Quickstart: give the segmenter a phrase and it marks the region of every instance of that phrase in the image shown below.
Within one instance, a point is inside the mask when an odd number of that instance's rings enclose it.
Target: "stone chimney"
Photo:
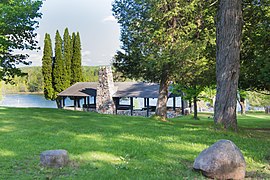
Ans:
[[[99,81],[97,89],[97,103],[96,101],[97,112],[104,114],[115,114],[116,108],[113,99],[113,95],[116,91],[116,87],[114,86],[113,77],[112,71],[110,66],[108,67],[101,67],[99,71]]]

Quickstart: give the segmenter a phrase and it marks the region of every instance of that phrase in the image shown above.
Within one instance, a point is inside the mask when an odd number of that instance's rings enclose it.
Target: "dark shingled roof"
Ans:
[[[114,84],[117,90],[113,96],[114,97],[130,97],[149,98],[158,98],[159,90],[159,84],[153,83],[132,82],[115,82]],[[96,96],[96,92],[98,84],[98,82],[78,82],[65,90],[58,94],[58,96],[75,96],[79,97]],[[169,93],[170,98],[174,94]]]
[[[96,91],[98,83],[99,82],[79,82],[71,86],[65,90],[58,94],[58,96],[68,96],[73,97],[71,96],[81,97],[96,96]]]

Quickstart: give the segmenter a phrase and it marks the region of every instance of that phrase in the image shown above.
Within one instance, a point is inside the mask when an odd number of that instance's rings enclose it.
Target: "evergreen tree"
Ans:
[[[52,86],[52,59],[53,55],[52,50],[52,45],[50,35],[46,33],[45,36],[44,42],[44,46],[42,62],[42,72],[44,80],[44,95],[46,99],[53,99],[54,97],[54,90]]]
[[[167,110],[166,106],[168,98],[168,89],[170,82],[179,79],[180,74],[184,77],[193,70],[193,67],[198,64],[205,66],[198,74],[199,76],[210,68],[204,65],[208,62],[206,50],[208,45],[212,46],[213,39],[211,30],[208,30],[206,25],[211,24],[214,18],[209,15],[207,8],[212,1],[208,2],[196,0],[189,1],[179,0],[153,0],[149,1],[141,0],[115,0],[113,4],[113,9],[114,15],[121,27],[121,32],[122,50],[117,52],[114,61],[114,65],[118,71],[122,72],[126,77],[139,79],[142,78],[147,81],[160,83],[159,95],[156,108],[156,115],[166,119],[167,114]],[[195,69],[202,69],[200,67]]]
[[[73,49],[72,66],[71,65],[72,72],[72,76],[71,83],[73,84],[77,82],[79,82],[83,80],[82,74],[81,59],[82,59],[81,54],[81,45],[79,32],[76,33],[78,34],[73,33],[72,37],[73,43]]]
[[[64,64],[62,50],[62,40],[58,30],[57,30],[55,38],[55,55],[53,63],[53,87],[55,91],[55,99],[57,95],[57,94],[64,90],[65,88],[65,84],[64,80],[65,72]]]
[[[71,82],[71,67],[72,51],[73,48],[72,47],[71,38],[69,34],[68,28],[66,28],[64,32],[64,41],[63,48],[64,64],[66,73],[64,77],[65,79],[65,88],[68,88],[70,86]]]

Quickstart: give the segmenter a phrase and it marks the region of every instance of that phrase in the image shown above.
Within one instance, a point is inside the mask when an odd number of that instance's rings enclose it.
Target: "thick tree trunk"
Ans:
[[[197,101],[197,97],[193,97],[194,111],[194,117],[192,117],[196,120],[200,119],[198,117],[198,110]]]
[[[156,110],[155,115],[161,117],[162,119],[166,119],[167,117],[167,108],[168,94],[168,90],[169,82],[167,76],[163,77],[162,78],[160,84],[158,100],[157,101]]]
[[[241,0],[219,0],[219,6],[217,24],[217,43],[216,66],[217,86],[217,90],[215,106],[214,112],[214,120],[216,124],[222,124],[227,130],[230,126],[235,130],[237,130],[236,108],[237,102],[237,92],[239,75],[240,61],[240,45],[242,26],[242,19]]]

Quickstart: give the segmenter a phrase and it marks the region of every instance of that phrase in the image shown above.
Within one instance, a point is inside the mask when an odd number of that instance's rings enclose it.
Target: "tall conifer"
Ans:
[[[55,91],[55,95],[56,95],[65,89],[64,84],[65,84],[64,81],[65,72],[64,65],[62,50],[62,40],[58,30],[57,30],[55,38],[55,56],[53,64],[53,87]]]
[[[44,95],[46,99],[52,99],[54,94],[54,90],[52,86],[52,56],[53,56],[51,39],[49,34],[46,33],[45,36],[44,42],[44,46],[42,62],[42,70],[44,81]]]
[[[83,80],[82,73],[81,61],[82,57],[81,52],[81,45],[79,32],[76,33],[78,34],[73,33],[72,38],[74,44],[73,45],[73,49],[72,66],[72,84],[79,82]]]
[[[65,88],[69,87],[71,83],[71,67],[72,51],[73,48],[72,47],[71,38],[69,34],[68,28],[66,28],[64,32],[64,42],[63,46],[64,50],[63,48],[64,63],[66,75],[65,76]]]

